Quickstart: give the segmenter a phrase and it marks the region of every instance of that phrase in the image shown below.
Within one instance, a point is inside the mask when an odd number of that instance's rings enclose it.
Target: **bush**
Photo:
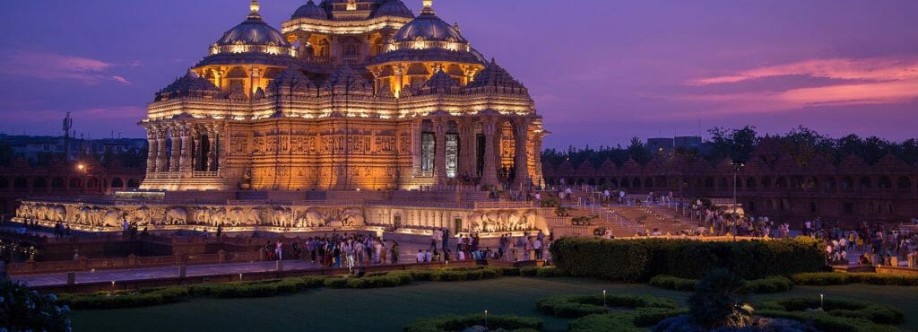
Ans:
[[[862,319],[878,324],[893,325],[901,324],[904,320],[904,315],[901,311],[894,307],[882,304],[851,300],[830,298],[823,301],[823,310],[830,316],[847,318]],[[760,307],[766,309],[774,311],[797,312],[805,312],[809,309],[818,308],[820,305],[820,299],[816,298],[788,298],[763,302]]]
[[[792,290],[795,283],[788,278],[781,276],[773,276],[765,278],[747,281],[746,286],[746,290],[751,293],[760,294],[782,292]],[[651,278],[649,285],[665,289],[690,292],[695,290],[698,280],[694,279],[679,278],[667,275],[661,275]]]
[[[739,276],[725,269],[718,269],[710,272],[697,283],[695,293],[687,300],[692,320],[701,327],[710,328],[719,328],[723,327],[734,328],[741,328],[751,325],[753,318],[751,307],[745,304],[746,282]]]
[[[324,286],[328,288],[346,288],[348,280],[344,278],[328,278],[324,280]]]
[[[877,324],[865,319],[842,317],[834,316],[828,313],[812,312],[802,312],[798,311],[792,312],[776,310],[760,310],[756,313],[766,317],[791,319],[803,322],[810,323],[815,327],[824,331],[853,332],[888,332],[899,331],[899,329],[891,326]]]
[[[642,308],[632,312],[620,312],[588,315],[577,319],[573,321],[569,324],[569,331],[576,332],[582,332],[607,331],[612,332],[623,331],[628,332],[647,331],[645,327],[654,325],[666,318],[686,313],[683,309],[675,309]]]
[[[181,301],[190,295],[187,287],[168,287],[162,288],[149,289],[139,292],[118,292],[113,295],[109,292],[101,292],[83,295],[63,294],[59,300],[74,309],[104,309],[127,308],[142,307],[176,303]]]
[[[58,306],[59,299],[54,295],[43,295],[31,289],[25,284],[0,277],[0,330],[21,331],[70,331],[69,308],[65,305]]]
[[[512,267],[507,267],[503,268],[500,268],[501,274],[503,276],[520,276],[521,272],[520,268]]]
[[[603,295],[586,295],[584,296],[552,296],[541,299],[537,302],[537,309],[544,314],[554,316],[565,318],[575,318],[593,314],[607,313],[608,309],[603,306]],[[678,307],[674,302],[668,299],[651,296],[637,296],[610,294],[605,297],[605,303],[607,307],[640,308],[674,309]]]
[[[536,270],[536,277],[543,278],[548,278],[565,277],[568,275],[565,271],[552,267],[544,267]]]
[[[800,285],[833,285],[856,284],[891,285],[900,286],[918,286],[918,277],[889,274],[865,273],[820,272],[818,273],[799,273],[792,276],[793,281]]]
[[[821,271],[825,265],[825,257],[815,240],[805,238],[764,241],[710,242],[687,239],[674,240],[668,239],[607,240],[587,238],[561,238],[551,246],[551,252],[557,267],[575,276],[630,281],[645,281],[656,275],[666,274],[684,278],[699,278],[706,272],[716,268],[726,268],[746,279],[760,279],[768,276]]]
[[[430,318],[423,318],[408,326],[403,329],[407,332],[429,332],[452,331],[461,331],[467,328],[478,325],[485,326],[485,320],[483,312],[482,314],[458,315],[448,315]],[[488,328],[493,330],[497,329],[501,329],[513,331],[541,331],[544,323],[538,318],[504,315],[489,315],[487,318]]]

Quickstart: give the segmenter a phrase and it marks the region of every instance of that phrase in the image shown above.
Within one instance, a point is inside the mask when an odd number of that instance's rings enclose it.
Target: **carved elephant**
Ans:
[[[214,226],[218,226],[226,221],[226,213],[224,209],[222,208],[216,208],[211,212],[210,217],[210,224]]]
[[[345,226],[361,226],[365,224],[365,218],[362,209],[356,208],[349,208],[344,210],[341,214],[341,220]]]
[[[124,219],[123,218],[124,214],[120,211],[116,209],[106,211],[101,209],[100,213],[103,213],[101,220],[101,225],[105,227],[120,227]]]
[[[320,211],[315,209],[312,209],[305,212],[303,218],[305,221],[305,226],[312,227],[322,227],[326,226],[326,218],[324,214]]]
[[[150,212],[149,208],[141,207],[129,213],[128,219],[129,221],[134,223],[139,226],[144,226],[149,224],[151,220]]]
[[[235,226],[239,226],[245,224],[246,214],[241,208],[234,208],[227,213],[227,221],[230,225]]]
[[[259,209],[253,208],[247,212],[244,220],[246,225],[261,225],[262,223],[262,211]]]
[[[166,224],[186,224],[188,220],[188,213],[186,209],[181,207],[176,207],[166,211],[163,222]]]

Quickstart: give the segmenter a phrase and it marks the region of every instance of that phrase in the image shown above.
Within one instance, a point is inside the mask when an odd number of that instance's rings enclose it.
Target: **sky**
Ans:
[[[918,137],[918,7],[915,0],[780,0],[758,1],[706,0],[434,0],[434,10],[449,23],[458,22],[465,37],[488,58],[492,57],[528,87],[549,133],[543,147],[627,145],[631,137],[666,137],[705,134],[708,128],[755,126],[760,133],[785,133],[801,125],[833,137],[846,135],[877,136],[897,141]],[[8,0],[0,3],[0,80],[0,131],[9,134],[58,135],[65,112],[73,112],[74,130],[88,138],[145,137],[138,124],[155,92],[166,86],[205,56],[210,44],[248,15],[248,0],[92,0]],[[262,0],[262,15],[276,28],[307,0]],[[403,0],[417,14],[422,0]]]

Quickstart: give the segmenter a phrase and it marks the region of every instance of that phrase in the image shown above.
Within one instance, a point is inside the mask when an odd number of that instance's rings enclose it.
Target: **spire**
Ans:
[[[433,0],[423,0],[423,5],[422,14],[429,14],[433,15],[434,13],[433,9],[432,8]]]
[[[249,18],[261,18],[259,11],[260,11],[260,4],[258,0],[252,0],[250,4],[250,13]]]

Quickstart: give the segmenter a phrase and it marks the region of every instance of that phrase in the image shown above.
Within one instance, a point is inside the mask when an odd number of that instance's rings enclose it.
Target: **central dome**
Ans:
[[[220,39],[216,42],[216,46],[242,45],[259,46],[274,46],[289,47],[289,44],[281,33],[263,21],[261,16],[258,12],[259,8],[256,1],[253,1],[252,10],[247,19],[243,22],[224,33]]]
[[[438,17],[431,10],[426,10],[416,18],[404,26],[396,33],[394,38],[396,42],[404,42],[417,40],[419,38],[428,41],[449,41],[463,43],[467,43],[458,30]]]
[[[383,0],[379,5],[379,6],[374,12],[372,17],[378,17],[389,16],[411,18],[415,17],[412,11],[406,7],[402,1],[398,0]]]
[[[317,5],[315,4],[313,0],[309,0],[308,3],[298,8],[292,16],[292,19],[304,18],[317,19],[328,19],[328,15],[326,11]]]

